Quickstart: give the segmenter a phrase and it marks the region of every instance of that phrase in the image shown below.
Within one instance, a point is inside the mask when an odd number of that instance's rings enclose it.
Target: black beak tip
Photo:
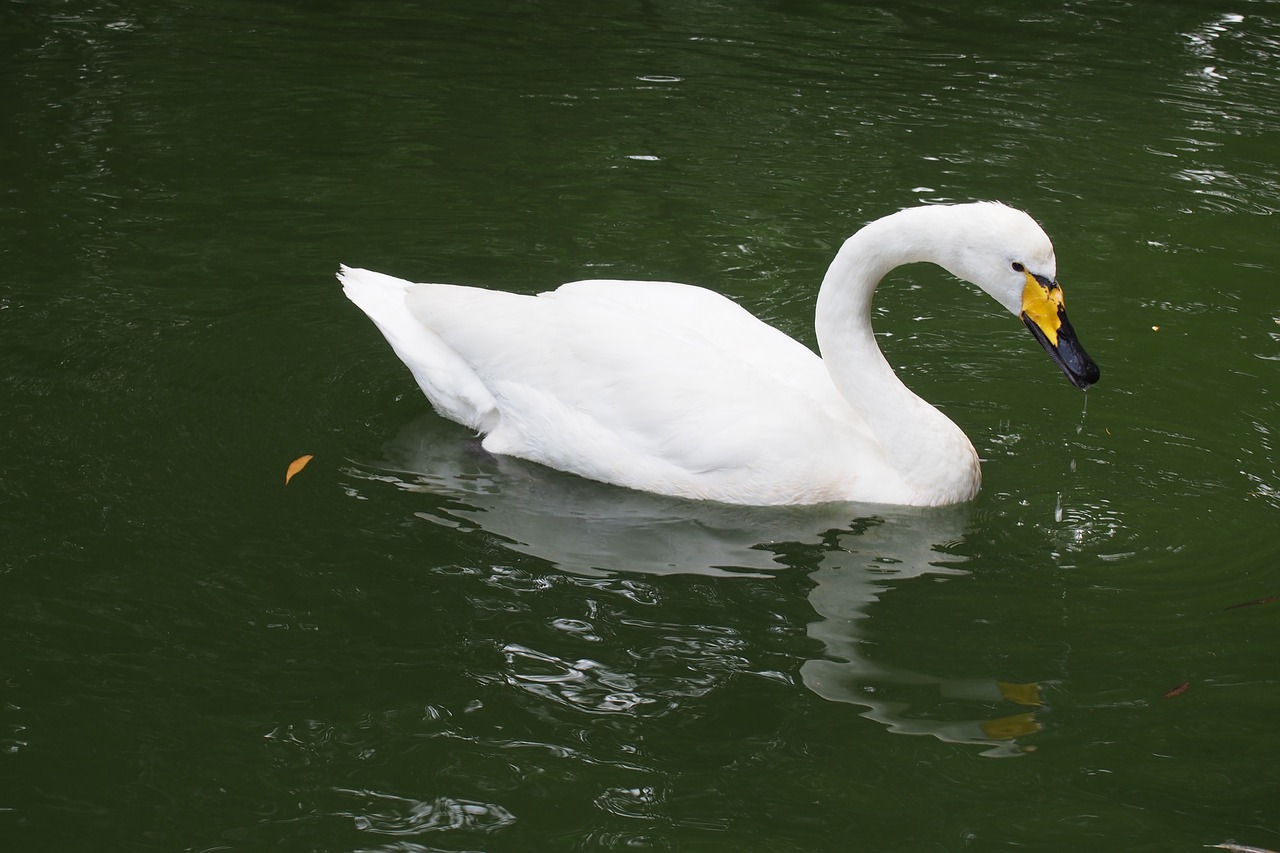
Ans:
[[[1090,362],[1085,366],[1083,371],[1078,373],[1064,366],[1062,368],[1064,374],[1073,385],[1083,391],[1087,391],[1091,386],[1097,383],[1100,377],[1100,372],[1096,365]]]
[[[1086,390],[1091,386],[1099,381],[1100,377],[1100,369],[1092,360],[1085,356],[1085,363],[1081,366],[1081,370],[1078,376],[1071,377],[1073,382],[1082,390]]]
[[[1082,348],[1069,322],[1060,313],[1061,323],[1057,335],[1058,339],[1057,343],[1050,342],[1037,324],[1024,313],[1022,319],[1033,335],[1071,383],[1081,390],[1086,390],[1100,380],[1100,369]]]

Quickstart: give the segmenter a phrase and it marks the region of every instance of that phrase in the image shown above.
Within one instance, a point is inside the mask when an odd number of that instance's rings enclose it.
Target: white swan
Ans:
[[[897,265],[928,260],[977,285],[1022,319],[1070,380],[1082,389],[1097,381],[1100,371],[1080,346],[1065,314],[1052,243],[1029,215],[995,202],[908,208],[866,225],[842,245],[823,281],[817,299],[816,328],[821,357],[724,297],[703,288],[667,282],[580,281],[534,296],[443,284],[415,284],[371,271],[342,267],[338,275],[346,295],[376,323],[439,413],[484,434],[484,449],[513,456],[607,483],[680,497],[753,505],[857,501],[905,505],[942,505],[971,500],[980,485],[979,458],[966,436],[951,420],[910,391],[896,376],[878,348],[871,326],[871,299],[879,280]]]

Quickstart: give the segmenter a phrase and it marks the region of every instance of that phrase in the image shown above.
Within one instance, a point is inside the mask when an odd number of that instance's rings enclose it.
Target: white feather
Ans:
[[[874,222],[845,243],[822,284],[818,305],[818,334],[825,359],[711,290],[670,282],[578,281],[535,297],[447,284],[415,284],[371,271],[341,267],[345,294],[373,319],[439,413],[485,434],[483,447],[600,481],[670,495],[752,505],[800,504],[839,500],[928,505],[971,499],[980,482],[976,453],[957,426],[902,385],[880,354],[870,327],[870,297],[883,273],[902,262],[933,260],[983,287],[1006,306],[1016,306],[1023,276],[1010,276],[1008,257],[1019,256],[1053,274],[1052,245],[1029,216],[1001,205],[983,204],[914,208]]]

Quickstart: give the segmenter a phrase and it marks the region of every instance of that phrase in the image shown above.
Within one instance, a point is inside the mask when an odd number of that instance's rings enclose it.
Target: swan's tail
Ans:
[[[497,420],[496,401],[472,369],[433,331],[411,312],[405,300],[410,289],[434,287],[429,284],[416,284],[377,272],[341,265],[337,277],[343,286],[344,294],[374,322],[402,361],[409,367],[417,383],[440,414],[481,432],[491,431]]]
[[[374,271],[340,265],[337,277],[343,286],[344,294],[386,332],[384,322],[390,323],[394,327],[400,314],[409,319],[404,304],[404,294],[413,283]]]

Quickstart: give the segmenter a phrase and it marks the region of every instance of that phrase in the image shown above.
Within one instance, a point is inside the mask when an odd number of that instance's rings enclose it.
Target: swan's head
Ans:
[[[1084,390],[1098,381],[1101,372],[1080,344],[1066,314],[1061,286],[1057,283],[1055,255],[1051,241],[1040,226],[1026,213],[993,201],[918,209],[936,212],[943,220],[935,232],[937,261],[952,274],[976,284],[1027,325],[1028,329],[1072,383]]]

